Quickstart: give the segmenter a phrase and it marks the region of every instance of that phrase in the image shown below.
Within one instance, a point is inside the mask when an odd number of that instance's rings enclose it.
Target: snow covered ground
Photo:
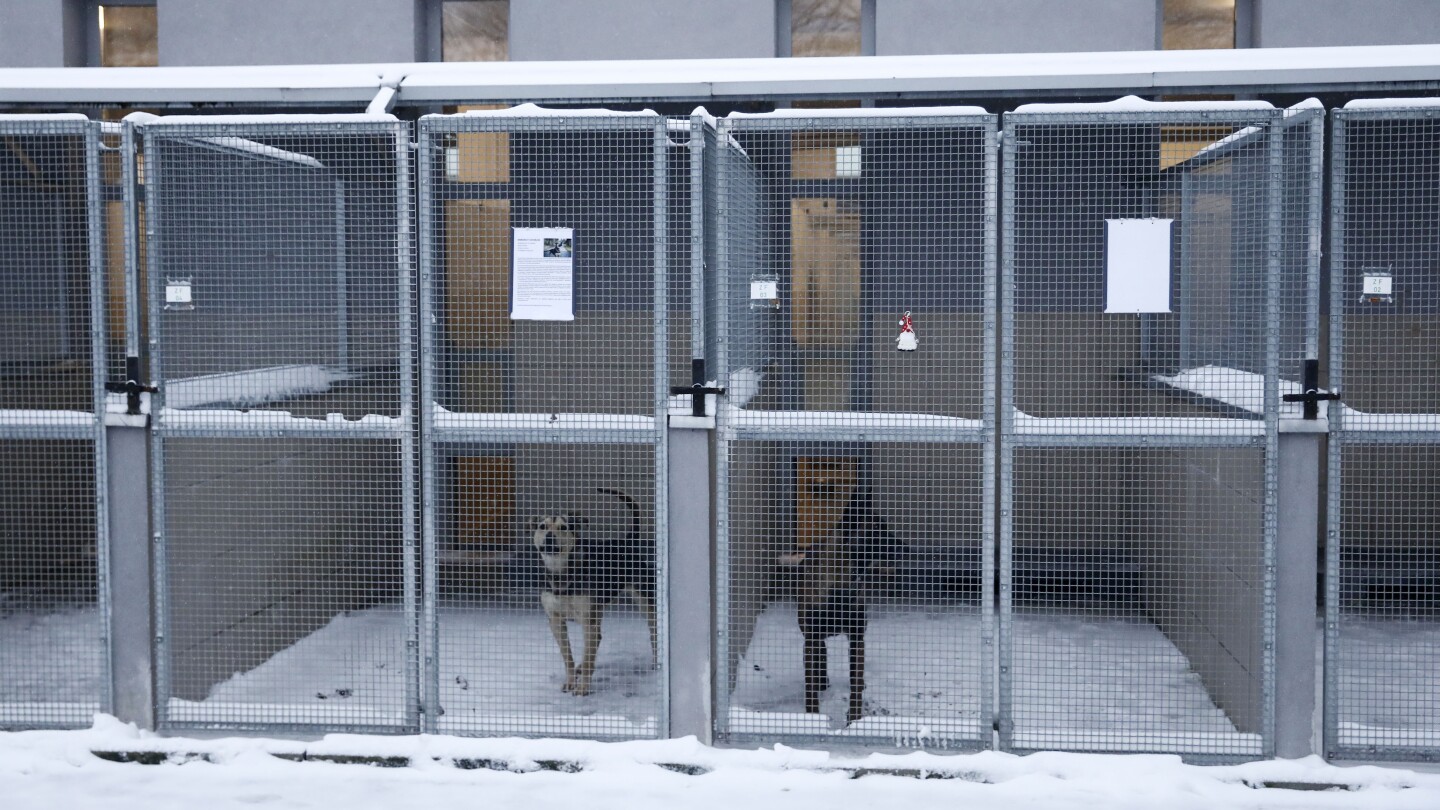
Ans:
[[[316,740],[157,738],[101,716],[89,731],[0,733],[0,794],[5,808],[171,808],[259,806],[364,810],[405,806],[511,806],[641,810],[683,804],[687,810],[890,806],[992,808],[1432,808],[1440,806],[1440,775],[1397,769],[1328,766],[1317,759],[1217,767],[1184,766],[1176,756],[878,754],[857,758],[778,746],[760,750],[710,749],[687,740],[616,743],[545,739],[332,735]],[[1192,743],[1208,734],[1227,745],[1243,740],[1210,701],[1180,654],[1153,626],[1090,616],[1047,614],[1016,618],[1016,742],[1030,746],[1147,739],[1162,746],[1180,729]],[[594,696],[574,698],[561,694],[558,656],[539,610],[471,606],[441,611],[443,730],[458,734],[650,734],[660,698],[643,622],[629,611],[611,613]],[[979,611],[940,607],[930,612],[884,608],[872,619],[869,697],[878,715],[856,724],[885,735],[926,721],[933,745],[978,734]],[[217,685],[207,701],[174,706],[209,713],[226,706],[385,716],[399,709],[403,680],[376,651],[402,650],[403,615],[391,608],[345,614],[259,667]],[[95,612],[75,608],[45,613],[12,611],[0,616],[0,713],[35,699],[64,705],[72,717],[92,711],[99,678]],[[1419,718],[1414,699],[1434,692],[1435,662],[1440,659],[1440,625],[1420,621],[1346,622],[1346,687],[1370,694],[1362,715],[1347,711],[1346,734],[1384,723],[1440,738],[1440,712]],[[779,605],[764,613],[742,669],[730,719],[760,732],[816,732],[816,719],[798,713],[801,689],[798,635],[791,606]],[[92,751],[156,751],[174,754],[160,767],[105,761]],[[277,759],[302,753],[312,756],[394,757],[390,767]],[[844,656],[836,654],[827,708],[843,704]],[[1337,786],[1325,793],[1261,787],[1266,782]],[[380,685],[379,695],[337,693],[362,682]],[[357,681],[355,663],[370,659],[372,671]],[[926,772],[949,778],[925,780],[892,774]]]
[[[800,639],[792,605],[778,604],[763,613],[747,655],[742,659],[728,718],[735,734],[820,736],[892,740],[901,745],[962,746],[981,737],[980,612],[970,607],[939,607],[926,611],[882,606],[872,616],[868,650],[867,717],[847,728],[830,719],[842,716],[847,682],[843,639],[832,639],[831,678],[821,717],[803,715]],[[1238,732],[1213,702],[1181,653],[1150,624],[1089,616],[1048,614],[1017,616],[1013,666],[1016,746],[1116,750],[1258,752],[1259,739]],[[563,694],[560,661],[541,610],[521,606],[448,608],[440,612],[442,733],[462,735],[580,736],[602,738],[654,736],[661,704],[659,676],[649,665],[648,638],[642,619],[631,611],[609,613],[592,696],[578,698]],[[171,701],[175,720],[234,722],[259,715],[282,722],[395,725],[405,723],[404,616],[393,607],[343,614],[262,665],[217,684],[204,702]],[[1346,743],[1440,746],[1440,622],[1346,618],[1341,666],[1342,739]],[[99,706],[100,655],[98,614],[92,607],[0,612],[0,720],[86,724]]]
[[[1440,749],[1440,623],[1400,619],[1366,619],[1347,617],[1342,623],[1340,687],[1345,699],[1341,714],[1340,739],[1344,745],[1419,746]]]
[[[197,808],[342,808],[346,810],[393,810],[398,807],[641,810],[682,807],[688,810],[797,810],[847,808],[967,809],[1066,808],[1077,810],[1213,810],[1217,808],[1353,808],[1357,810],[1430,810],[1440,805],[1440,774],[1374,767],[1334,767],[1315,758],[1209,767],[1185,765],[1175,756],[1040,754],[1023,757],[993,752],[965,755],[910,754],[849,757],[783,747],[753,750],[707,748],[690,739],[620,743],[502,738],[328,736],[317,741],[158,738],[101,715],[89,731],[0,733],[0,795],[6,808],[193,810]],[[94,752],[152,752],[159,765],[110,761]],[[388,767],[344,761],[354,757],[386,757]]]

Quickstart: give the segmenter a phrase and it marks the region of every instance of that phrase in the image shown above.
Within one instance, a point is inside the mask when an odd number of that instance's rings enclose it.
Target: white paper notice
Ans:
[[[1106,313],[1170,313],[1171,285],[1171,228],[1173,219],[1126,219],[1122,220],[1106,220]]]
[[[573,263],[574,245],[573,228],[514,228],[510,318],[514,320],[574,321],[574,267]]]

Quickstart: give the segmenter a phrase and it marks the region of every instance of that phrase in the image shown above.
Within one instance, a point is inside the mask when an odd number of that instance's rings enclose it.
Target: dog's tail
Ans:
[[[630,536],[638,539],[641,535],[641,518],[639,506],[631,496],[624,492],[618,490],[600,487],[597,491],[615,496],[623,501],[629,509],[631,514],[631,527]]]

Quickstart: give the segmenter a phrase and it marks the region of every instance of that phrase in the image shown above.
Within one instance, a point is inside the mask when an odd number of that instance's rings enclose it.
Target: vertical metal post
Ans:
[[[1014,721],[1013,687],[1010,676],[1013,648],[1013,610],[1011,585],[1013,574],[1013,448],[1009,442],[1015,431],[1014,402],[1014,315],[1015,235],[1014,231],[1017,149],[1015,132],[1007,127],[1001,134],[1002,160],[1001,221],[1001,256],[999,280],[999,440],[998,551],[999,557],[998,598],[999,620],[998,654],[994,665],[997,671],[997,712],[993,719],[998,737],[995,742],[1002,751],[1013,747]]]
[[[171,693],[171,671],[167,641],[169,614],[168,574],[165,535],[164,436],[160,416],[164,407],[165,396],[163,356],[160,339],[162,324],[160,317],[163,281],[160,276],[161,253],[156,230],[156,223],[161,213],[156,189],[161,174],[154,141],[146,136],[138,140],[146,160],[145,175],[144,239],[147,270],[147,294],[145,299],[148,315],[147,345],[151,380],[160,390],[151,396],[150,459],[150,500],[154,619],[155,716],[157,727],[163,727],[167,718],[168,699]]]
[[[690,249],[690,308],[691,328],[690,332],[692,367],[691,385],[703,386],[707,380],[705,335],[706,331],[704,282],[705,266],[704,246],[706,237],[704,225],[704,171],[706,155],[704,149],[704,118],[698,114],[690,117],[689,144],[690,168],[689,178],[690,226],[691,230]]]
[[[418,557],[416,522],[416,445],[413,364],[414,360],[413,319],[411,309],[414,304],[410,232],[413,222],[410,194],[410,134],[406,126],[397,122],[394,134],[397,182],[397,266],[399,306],[398,364],[401,408],[401,481],[403,549],[403,597],[407,631],[407,666],[405,682],[406,725],[419,728],[420,716],[421,639],[416,588]]]
[[[985,131],[984,206],[984,299],[982,351],[983,398],[981,407],[983,431],[982,470],[982,618],[981,637],[984,650],[981,667],[981,718],[994,718],[997,706],[995,606],[994,597],[997,513],[999,487],[996,431],[998,355],[998,202],[997,190],[1000,141],[996,122],[991,122]],[[982,737],[993,743],[993,735],[985,734],[982,727]]]
[[[1284,142],[1283,111],[1277,110],[1272,112],[1266,128],[1268,152],[1267,214],[1265,290],[1265,386],[1264,391],[1265,449],[1263,530],[1264,534],[1263,569],[1265,573],[1263,634],[1262,721],[1262,754],[1268,757],[1275,754],[1276,706],[1276,603],[1279,465],[1280,287],[1282,264],[1284,193]]]
[[[1330,436],[1328,444],[1327,467],[1325,559],[1325,634],[1323,664],[1322,746],[1326,756],[1335,756],[1339,748],[1340,666],[1343,654],[1339,637],[1342,504],[1344,408],[1330,408]],[[1331,208],[1330,247],[1329,390],[1344,397],[1343,361],[1344,352],[1346,244],[1345,237],[1346,184],[1348,147],[1346,136],[1347,115],[1342,109],[1333,114],[1330,188]]]
[[[660,115],[656,120],[653,138],[654,297],[653,408],[656,429],[655,478],[655,505],[656,569],[657,583],[667,583],[671,574],[669,532],[669,493],[665,478],[668,462],[669,432],[665,429],[669,397],[669,265],[668,202],[669,121]],[[662,677],[669,672],[670,611],[667,589],[658,589],[657,620],[657,662],[662,672],[659,714],[659,734],[662,738],[670,735],[671,695],[669,678]]]
[[[711,439],[709,429],[670,429],[668,466],[663,472],[669,488],[670,524],[666,586],[669,642],[667,667],[668,737],[696,736],[704,744],[713,743],[714,717],[714,671],[718,659],[711,659],[714,646],[714,613],[711,598],[713,583],[713,563],[710,528],[712,524]]]
[[[421,703],[424,733],[435,733],[439,714],[439,650],[437,605],[438,593],[438,562],[437,558],[433,419],[436,399],[434,356],[434,277],[433,253],[436,248],[433,232],[436,226],[433,193],[434,134],[422,117],[418,131],[418,247],[420,339],[420,395],[419,410],[421,473],[420,479],[423,553],[423,588],[421,617],[422,671]]]
[[[104,384],[108,372],[106,355],[107,337],[105,292],[106,262],[103,215],[101,197],[100,128],[98,123],[88,122],[84,129],[89,313],[91,385],[96,509],[97,600],[100,608],[102,634],[101,647],[106,663],[102,672],[113,662],[112,609],[109,576],[108,515],[111,503],[107,489],[108,469],[104,422],[106,395]],[[102,677],[100,704],[102,711],[113,711],[114,691],[111,679]]]
[[[717,407],[714,453],[714,557],[713,598],[717,607],[712,675],[715,699],[712,729],[728,733],[731,695],[732,691],[730,626],[732,606],[731,583],[729,505],[730,442],[727,432],[727,408]],[[715,316],[715,343],[707,348],[716,365],[713,372],[718,380],[727,385],[730,372],[729,336],[731,321],[730,277],[732,273],[730,253],[730,240],[735,228],[730,207],[730,161],[735,158],[731,146],[733,139],[728,121],[720,119],[717,123],[716,149],[713,158],[717,164],[715,196],[716,221]]]
[[[106,685],[113,696],[106,710],[122,721],[153,730],[156,722],[154,619],[150,608],[156,591],[151,574],[152,544],[148,506],[146,416],[115,414],[112,418],[116,423],[105,431],[107,475],[99,480],[101,491],[107,493],[108,511],[99,512],[99,524],[106,533],[110,549],[108,565],[101,567],[102,597],[110,602],[106,615],[108,627],[110,674]]]
[[[1274,682],[1285,686],[1275,690],[1275,728],[1274,755],[1286,758],[1301,758],[1317,752],[1312,737],[1315,702],[1315,661],[1317,546],[1319,527],[1319,473],[1324,422],[1296,422],[1302,432],[1284,432],[1279,435],[1278,523],[1275,586],[1275,625],[1273,629],[1275,666]]]

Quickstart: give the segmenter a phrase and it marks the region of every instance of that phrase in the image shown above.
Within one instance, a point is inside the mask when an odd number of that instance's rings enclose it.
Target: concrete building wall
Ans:
[[[1361,3],[1350,0],[1255,0],[1253,36],[1253,47],[1287,47],[1440,43],[1440,4],[1427,0],[1367,0]]]
[[[96,24],[84,14],[84,4],[73,0],[0,0],[0,61],[0,67],[57,67],[84,65],[86,39],[84,23]]]
[[[1152,619],[1186,657],[1212,698],[1241,732],[1260,733],[1263,719],[1263,670],[1264,550],[1262,542],[1264,497],[1262,452],[1246,448],[1196,448],[1163,451],[1155,461],[1163,472],[1153,476],[1155,538],[1162,540],[1148,548],[1145,576],[1147,608]]]
[[[162,66],[359,63],[366,62],[413,62],[424,58],[424,14],[420,0],[307,0],[302,3],[291,0],[167,0],[159,5],[159,59]]]
[[[1057,0],[1011,0],[1002,4],[988,0],[885,0],[876,4],[876,55],[1112,51],[1157,49],[1159,4],[1153,0],[1090,0],[1082,4]]]
[[[510,10],[510,57],[512,61],[544,60],[769,57],[776,55],[775,0],[728,0],[722,4],[705,0],[634,0],[600,3],[589,0],[514,0]]]

